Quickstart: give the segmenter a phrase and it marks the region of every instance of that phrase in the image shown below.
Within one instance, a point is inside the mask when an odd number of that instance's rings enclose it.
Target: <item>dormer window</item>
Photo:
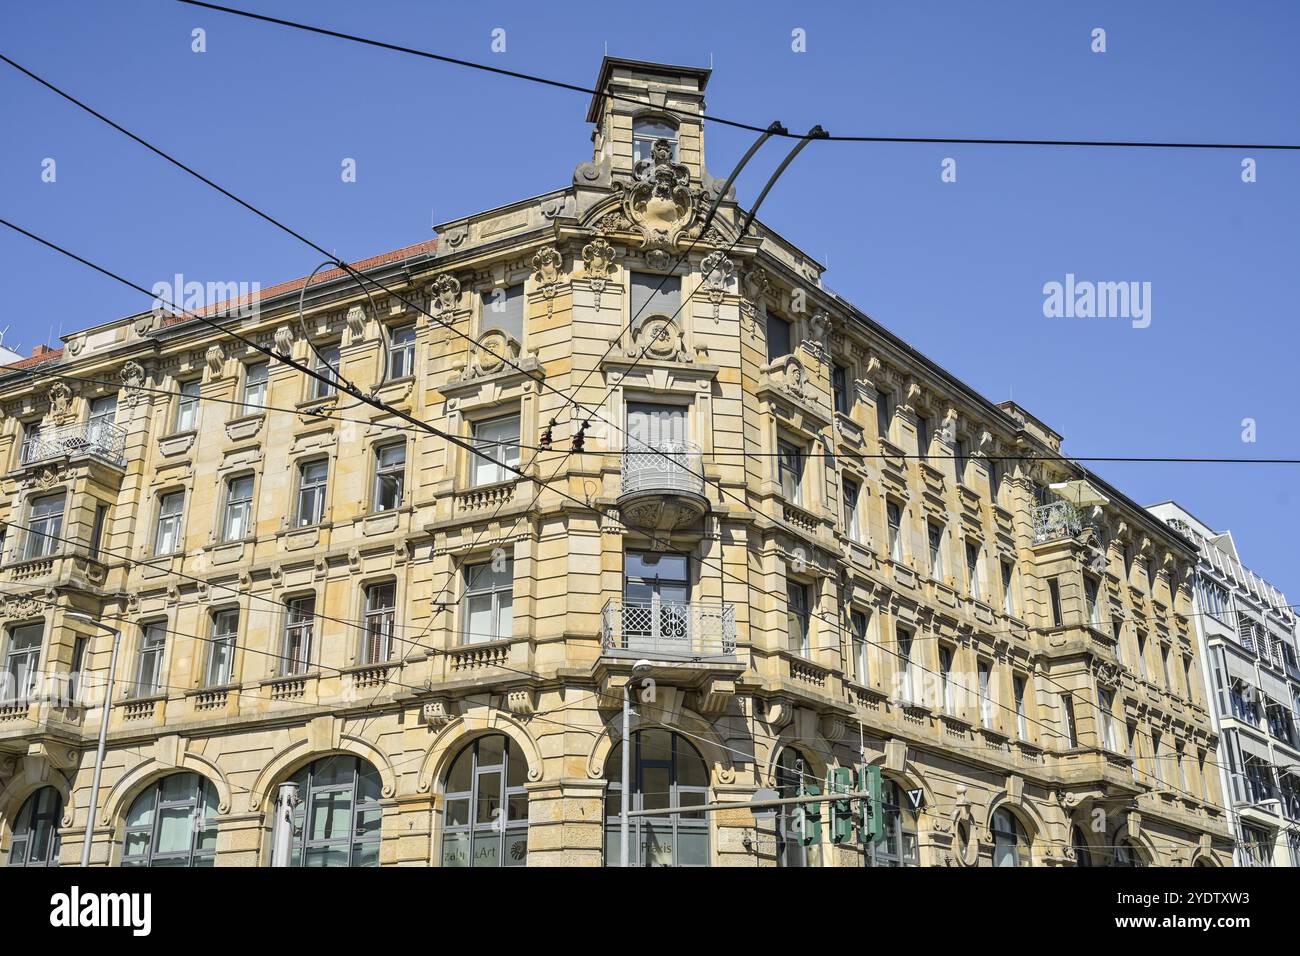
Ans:
[[[638,162],[652,159],[652,147],[659,138],[669,140],[672,145],[672,158],[674,162],[678,161],[678,130],[675,124],[660,118],[641,118],[634,121],[633,128],[633,158],[634,168]]]

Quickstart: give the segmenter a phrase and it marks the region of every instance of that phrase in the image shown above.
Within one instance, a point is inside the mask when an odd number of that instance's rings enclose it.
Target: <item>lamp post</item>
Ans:
[[[629,778],[631,765],[630,752],[631,696],[633,678],[647,672],[652,665],[646,660],[639,660],[633,665],[632,674],[624,687],[622,730],[622,784],[620,822],[620,847],[622,867],[630,867],[629,850],[631,782]]]
[[[80,612],[69,612],[65,616],[86,622],[113,635],[113,641],[109,672],[106,687],[89,803],[86,831],[82,850],[81,867],[89,867],[93,834],[94,818],[96,812],[106,746],[106,739],[114,685],[114,681],[121,639],[121,631],[104,624],[90,615]]]

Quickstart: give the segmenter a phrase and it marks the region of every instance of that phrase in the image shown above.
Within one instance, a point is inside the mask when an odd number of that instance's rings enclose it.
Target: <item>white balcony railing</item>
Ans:
[[[22,445],[22,464],[26,465],[56,458],[89,455],[119,467],[125,464],[124,453],[126,438],[126,430],[106,422],[79,422],[61,426],[42,428]]]
[[[621,494],[625,495],[659,492],[674,492],[704,495],[704,482],[701,450],[697,445],[685,441],[648,444],[632,439],[623,453]]]
[[[735,607],[731,604],[694,602],[630,602],[620,599],[610,599],[602,611],[602,646],[606,655],[661,660],[734,659],[736,655],[736,632]]]

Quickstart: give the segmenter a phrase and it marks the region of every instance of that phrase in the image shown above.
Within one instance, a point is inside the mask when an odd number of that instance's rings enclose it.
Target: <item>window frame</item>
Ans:
[[[383,333],[386,337],[388,351],[384,379],[385,384],[414,377],[416,364],[417,328],[413,321],[385,327]]]
[[[136,648],[135,678],[127,693],[127,699],[144,699],[159,696],[165,692],[164,679],[168,630],[164,619],[141,622]]]
[[[491,571],[492,559],[464,564],[461,575],[462,585],[460,643],[463,646],[513,639],[513,604],[515,577],[513,555],[507,555],[505,559],[506,567],[500,572]],[[477,634],[470,629],[470,622],[472,617],[471,602],[486,597],[489,603],[488,611],[492,625],[491,636]],[[503,628],[503,617],[507,602],[508,597],[509,629]],[[494,580],[497,573],[506,575],[506,581]],[[487,568],[487,578],[483,573]]]
[[[359,657],[362,664],[383,664],[393,660],[397,642],[396,635],[398,600],[398,588],[396,578],[364,583],[362,587],[362,618],[364,627]],[[390,600],[386,603],[379,603],[386,591],[390,593]]]
[[[518,410],[507,414],[474,420],[470,424],[470,442],[479,453],[467,452],[469,460],[469,486],[477,488],[485,487],[511,480],[518,476],[512,469],[520,468],[520,447],[522,439],[522,416]],[[515,424],[513,442],[504,438],[488,438],[480,435],[481,430],[511,422]],[[491,464],[485,459],[484,454],[493,460]]]
[[[328,493],[330,462],[329,457],[314,457],[297,460],[296,465],[296,479],[294,505],[293,527],[297,529],[315,527],[324,523],[328,506]],[[308,470],[317,468],[324,469],[318,477],[309,477]]]
[[[378,443],[373,446],[372,457],[373,470],[371,504],[371,513],[377,514],[401,509],[405,502],[405,476],[407,461],[407,441],[399,441]],[[401,452],[400,462],[396,464],[385,464],[384,454],[399,448]],[[392,505],[381,504],[385,497],[385,480],[391,489]]]
[[[60,555],[65,542],[62,535],[64,519],[66,515],[68,494],[65,488],[51,493],[38,495],[28,499],[25,511],[26,522],[22,554],[22,560],[34,560]],[[58,501],[58,510],[41,513],[37,511],[43,504]]]
[[[281,638],[281,654],[277,666],[277,674],[281,677],[300,677],[311,673],[315,647],[316,595],[313,591],[285,597],[284,601],[283,624]]]
[[[184,542],[183,533],[186,495],[184,488],[162,492],[157,497],[157,509],[153,547],[153,556],[160,557],[174,555],[182,551]],[[167,512],[168,502],[179,499],[179,504],[174,512]],[[171,536],[172,547],[164,549],[163,541],[165,532]]]
[[[5,629],[5,652],[3,660],[3,670],[0,674],[0,702],[9,705],[30,704],[39,692],[41,658],[43,654],[46,634],[44,622],[15,623]],[[23,632],[25,643],[18,648],[19,632]],[[33,632],[37,635],[34,642],[25,639]],[[19,663],[25,663],[25,668],[19,669]]]
[[[231,543],[246,540],[252,535],[253,530],[256,475],[251,471],[227,476],[224,483],[222,511],[221,543]],[[247,480],[248,494],[246,498],[231,497],[237,485]],[[236,517],[244,523],[242,534],[236,537],[233,533]]]
[[[777,481],[783,496],[789,502],[799,507],[803,507],[803,484],[806,473],[807,457],[806,449],[789,440],[778,437],[777,446]]]
[[[234,680],[234,659],[238,644],[240,610],[237,606],[212,609],[209,618],[210,643],[204,673],[204,688],[212,688],[230,686]],[[230,630],[222,630],[223,619],[233,616],[234,624]],[[224,663],[221,656],[224,651]]]
[[[269,394],[269,361],[244,363],[240,393],[241,397],[240,416],[247,417],[265,413]],[[258,370],[256,380],[253,376],[254,370]],[[256,400],[252,397],[257,394]]]
[[[219,796],[215,786],[206,777],[191,771],[180,771],[155,780],[131,802],[126,813],[126,825],[119,845],[121,849],[120,867],[152,867],[160,864],[187,867],[209,867],[215,865],[218,826],[216,820],[219,804]],[[184,817],[190,821],[190,837],[187,849],[183,851],[161,851],[157,848],[164,833],[159,823],[166,818],[178,819],[175,812],[188,810]],[[194,778],[193,788],[184,799],[164,799],[164,785],[174,777]],[[148,797],[152,801],[147,824],[129,824],[141,802]],[[144,837],[148,842],[144,853],[129,854],[132,837]],[[204,826],[193,826],[195,819],[202,819]],[[209,810],[201,818],[197,816],[201,810]]]
[[[202,382],[200,378],[192,378],[177,382],[177,394],[172,422],[174,435],[198,430],[201,404],[201,388]],[[192,392],[188,391],[192,387]]]

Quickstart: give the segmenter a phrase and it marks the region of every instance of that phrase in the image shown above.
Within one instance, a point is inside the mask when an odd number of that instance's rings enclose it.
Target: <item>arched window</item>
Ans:
[[[1091,867],[1093,863],[1091,851],[1080,827],[1076,825],[1071,827],[1071,842],[1075,855],[1075,866],[1080,867]]]
[[[1130,839],[1117,835],[1112,838],[1114,855],[1112,865],[1116,867],[1139,867],[1143,865],[1139,852]]]
[[[382,808],[379,804],[382,788],[378,771],[370,763],[348,755],[335,755],[320,759],[297,772],[290,780],[298,785],[299,802],[294,812],[294,833],[290,862],[293,866],[316,867],[361,867],[378,866],[381,831]]]
[[[633,733],[631,763],[632,777],[631,809],[672,809],[699,806],[707,802],[709,789],[709,770],[699,752],[681,735],[658,729],[648,729]],[[707,866],[709,862],[708,823],[705,812],[699,810],[631,818],[629,840],[635,866]],[[620,831],[622,783],[622,743],[613,748],[606,763],[608,783],[606,802],[606,865],[621,866]]]
[[[884,838],[878,843],[868,843],[864,861],[866,866],[887,867],[919,867],[918,833],[915,814],[906,806],[906,798],[897,783],[891,780],[884,780],[882,788],[882,802]]]
[[[675,163],[678,159],[678,128],[666,119],[654,117],[643,117],[635,120],[633,126],[633,158],[634,164],[650,159],[654,143],[660,139],[670,140],[672,148],[672,158]]]
[[[993,814],[991,824],[994,845],[993,856],[993,866],[998,867],[1014,867],[1029,864],[1029,842],[1024,828],[1017,817],[1004,807]]]
[[[159,867],[209,867],[214,865],[217,834],[215,820],[218,804],[217,790],[209,781],[195,773],[180,773],[164,777],[146,789],[131,805],[126,817],[126,826],[121,866],[126,867],[154,866]]]
[[[504,735],[482,737],[461,751],[449,769],[446,785],[442,865],[452,867],[523,866],[527,861],[528,798],[526,788],[527,762],[518,744]]]
[[[60,843],[58,829],[61,819],[63,806],[61,794],[54,787],[43,787],[29,796],[22,806],[15,820],[8,862],[8,866],[32,867],[58,866]]]
[[[776,819],[777,864],[784,867],[805,867],[819,865],[820,847],[803,845],[802,835],[797,829],[798,816],[793,806],[778,807]],[[817,782],[810,771],[810,765],[799,751],[789,746],[781,750],[776,769],[776,789],[782,799],[802,795],[801,784]]]

